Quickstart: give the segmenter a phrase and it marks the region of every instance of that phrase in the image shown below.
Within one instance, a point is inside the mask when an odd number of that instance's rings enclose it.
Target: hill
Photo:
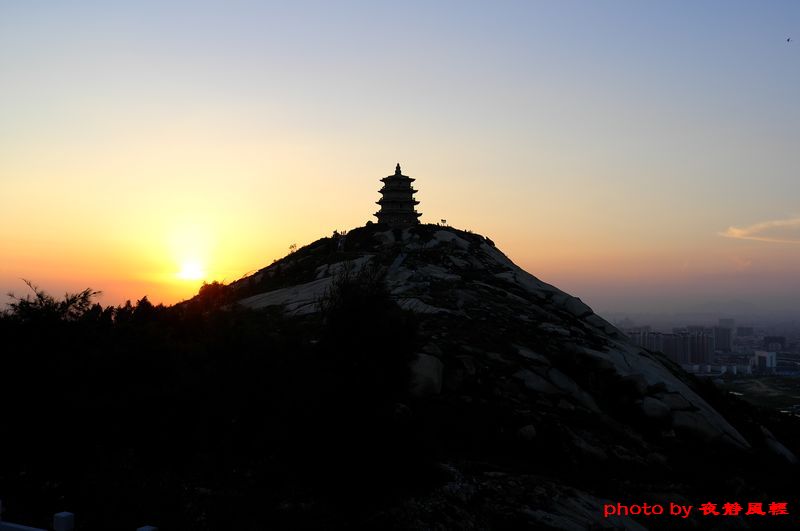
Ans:
[[[229,286],[230,299],[247,308],[276,308],[298,319],[324,311],[324,297],[348,284],[381,284],[397,306],[415,315],[418,325],[411,383],[400,405],[425,437],[435,442],[437,461],[452,478],[424,501],[416,500],[394,509],[392,520],[405,518],[409,527],[463,527],[532,526],[536,528],[583,529],[593,526],[638,529],[640,524],[669,527],[674,522],[603,518],[601,507],[609,501],[691,500],[696,504],[721,497],[742,498],[744,485],[784,492],[792,481],[765,480],[764,468],[783,472],[797,463],[794,454],[757,421],[758,413],[722,394],[710,383],[695,379],[662,355],[639,348],[581,301],[521,270],[485,236],[437,225],[417,225],[402,229],[371,225],[321,239]],[[377,360],[394,337],[376,338],[370,348]],[[447,506],[450,517],[443,516],[440,505]]]

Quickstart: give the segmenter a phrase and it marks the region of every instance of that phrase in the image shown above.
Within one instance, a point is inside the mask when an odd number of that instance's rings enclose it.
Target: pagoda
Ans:
[[[379,223],[384,223],[394,227],[406,226],[418,224],[421,214],[416,212],[415,205],[420,203],[412,197],[417,191],[410,185],[415,179],[402,175],[400,166],[398,162],[394,174],[380,180],[385,184],[380,191],[382,197],[377,203],[381,208],[376,214]]]

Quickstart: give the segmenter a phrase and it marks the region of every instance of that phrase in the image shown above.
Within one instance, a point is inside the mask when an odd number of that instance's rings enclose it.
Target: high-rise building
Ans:
[[[689,346],[688,353],[689,363],[698,364],[707,364],[713,362],[715,347],[715,336],[702,332],[689,334]]]
[[[723,352],[730,352],[732,349],[732,328],[720,326],[714,327],[714,337],[716,349]]]
[[[700,327],[700,332],[689,333],[684,329],[674,329],[672,333],[650,332],[648,327],[640,327],[626,332],[632,342],[649,350],[663,353],[669,358],[679,364],[709,364],[714,362],[715,343],[713,335],[705,332],[704,327]]]
[[[644,347],[650,350],[659,352],[663,352],[662,335],[660,332],[651,332],[646,335],[644,342]]]
[[[688,342],[684,342],[685,334],[679,334],[673,333],[671,334],[662,334],[662,352],[669,358],[677,363],[682,364],[688,363]]]
[[[774,372],[777,365],[777,356],[775,352],[763,351],[758,350],[754,352],[753,361],[754,370],[758,372]]]

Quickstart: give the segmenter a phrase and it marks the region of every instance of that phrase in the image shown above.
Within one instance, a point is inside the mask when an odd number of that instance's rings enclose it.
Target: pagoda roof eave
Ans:
[[[380,179],[380,181],[385,182],[390,180],[401,181],[407,181],[412,182],[416,180],[415,178],[411,178],[411,177],[400,175],[402,176],[393,175],[391,175]]]

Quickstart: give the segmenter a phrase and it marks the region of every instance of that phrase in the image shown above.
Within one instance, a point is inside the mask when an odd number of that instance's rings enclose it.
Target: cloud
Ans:
[[[755,240],[760,241],[780,243],[793,243],[800,244],[800,217],[786,219],[766,221],[741,228],[731,226],[725,231],[720,233],[721,236],[738,239]]]

